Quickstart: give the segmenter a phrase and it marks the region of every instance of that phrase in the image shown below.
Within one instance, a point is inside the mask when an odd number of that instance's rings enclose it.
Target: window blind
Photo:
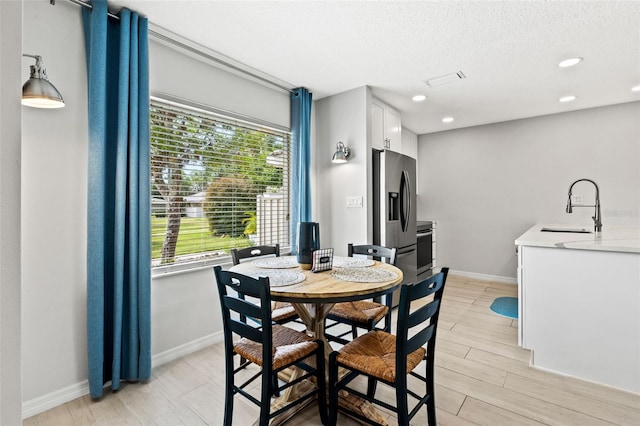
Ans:
[[[150,104],[152,266],[157,267],[172,265],[187,267],[228,260],[229,249],[260,245],[272,245],[278,243],[286,250],[290,245],[289,226],[290,186],[290,132],[209,111],[152,97]]]

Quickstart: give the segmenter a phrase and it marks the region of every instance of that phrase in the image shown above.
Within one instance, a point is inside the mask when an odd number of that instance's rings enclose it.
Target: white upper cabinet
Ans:
[[[402,131],[402,147],[401,151],[402,153],[411,157],[417,160],[417,136],[418,135],[407,129],[403,128]]]
[[[379,150],[384,150],[386,146],[385,140],[384,121],[384,107],[380,104],[373,100],[371,104],[371,135],[372,147]]]
[[[371,135],[372,147],[381,150],[387,149],[398,152],[402,152],[402,139],[401,114],[389,106],[374,98],[371,104]]]

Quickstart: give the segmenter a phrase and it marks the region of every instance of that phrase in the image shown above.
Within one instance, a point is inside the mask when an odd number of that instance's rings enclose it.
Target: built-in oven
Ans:
[[[416,229],[417,231],[417,270],[418,282],[432,275],[433,259],[433,221],[418,221]]]

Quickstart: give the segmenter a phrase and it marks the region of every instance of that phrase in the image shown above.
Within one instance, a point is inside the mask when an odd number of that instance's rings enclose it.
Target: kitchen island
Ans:
[[[518,248],[519,344],[532,351],[532,366],[596,382],[640,394],[640,228],[605,228],[597,236],[591,228],[562,225],[536,224],[514,241]]]

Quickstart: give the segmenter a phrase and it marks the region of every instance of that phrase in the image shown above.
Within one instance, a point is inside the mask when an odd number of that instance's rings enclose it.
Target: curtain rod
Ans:
[[[289,93],[294,92],[290,88],[277,83],[262,76],[253,73],[236,65],[230,63],[179,41],[168,36],[149,29],[149,34],[155,38],[169,43],[214,62],[231,69],[281,89]],[[92,10],[93,6],[88,2],[81,0],[66,0],[72,3]],[[120,20],[119,16],[108,11],[108,16],[114,19]],[[51,5],[55,6],[56,0],[50,0]]]

